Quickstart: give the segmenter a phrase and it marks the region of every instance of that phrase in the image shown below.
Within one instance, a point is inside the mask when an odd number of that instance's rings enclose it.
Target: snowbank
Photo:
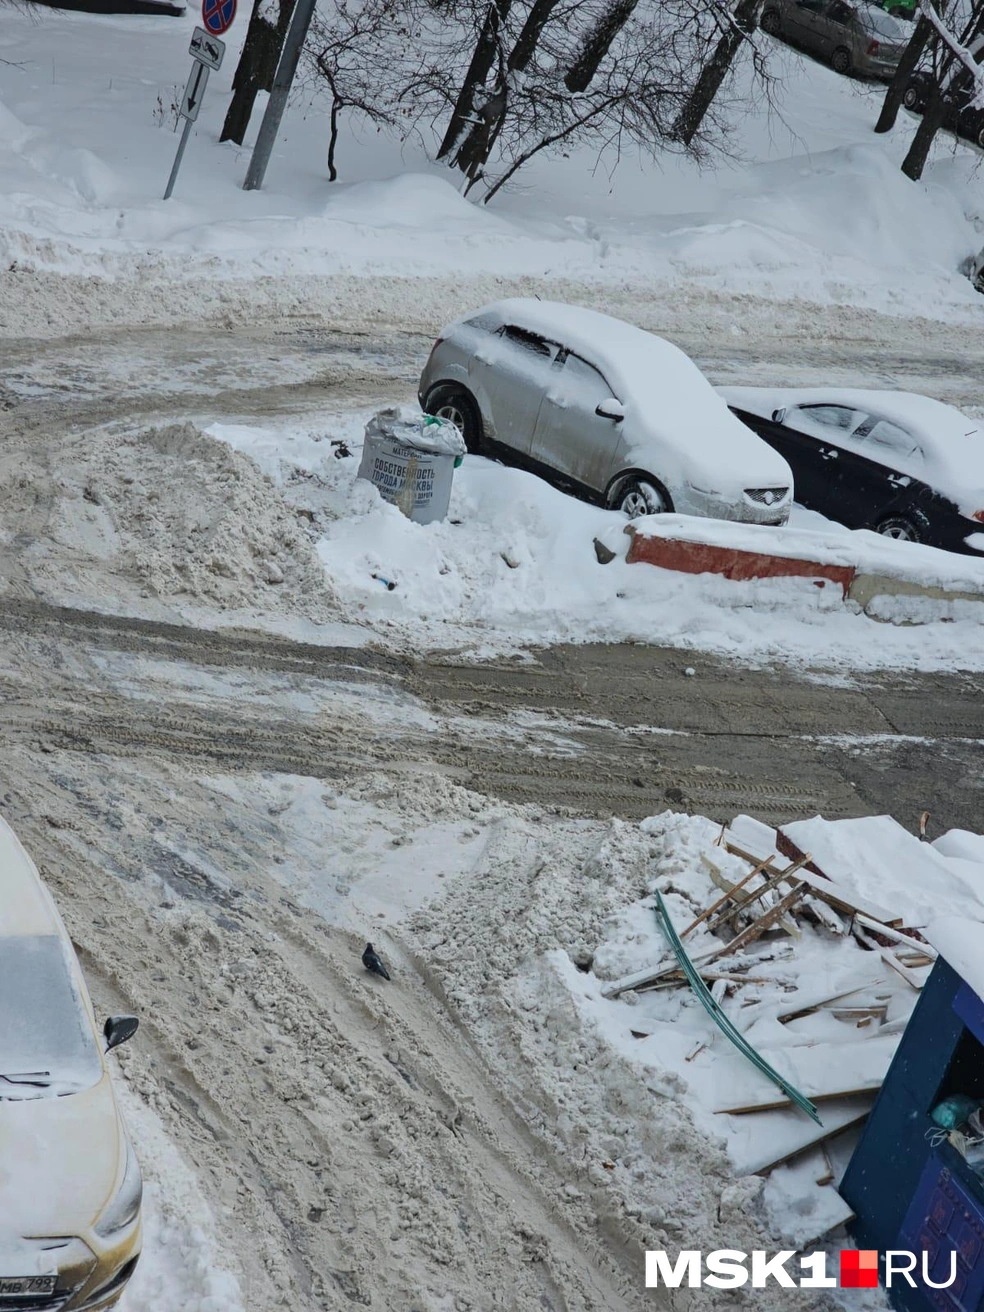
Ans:
[[[527,472],[469,455],[456,472],[448,520],[425,526],[412,524],[356,475],[366,412],[327,418],[321,429],[267,429],[214,424],[207,432],[255,458],[289,504],[310,514],[321,562],[345,620],[362,622],[390,640],[417,647],[461,648],[485,655],[516,651],[525,645],[569,641],[641,641],[700,648],[756,661],[772,659],[861,670],[897,665],[922,668],[984,667],[980,607],[971,602],[928,601],[918,628],[877,624],[833,589],[818,590],[802,580],[772,579],[742,582],[625,564],[625,516],[573,499]],[[769,541],[813,551],[818,540],[831,559],[857,560],[858,541],[885,572],[906,569],[907,552],[915,551],[953,581],[984,578],[984,563],[830,526],[828,531],[754,528]],[[690,520],[691,531],[733,541],[751,528],[707,520]],[[620,554],[608,566],[599,564],[592,543],[597,536]],[[666,521],[676,529],[683,517],[657,516],[644,529],[658,533]],[[391,592],[379,578],[397,584]]]
[[[908,115],[887,140],[871,136],[879,89],[851,82],[770,42],[782,120],[762,106],[738,121],[734,145],[738,157],[704,170],[669,156],[656,167],[627,157],[611,178],[590,154],[536,163],[489,211],[460,198],[456,176],[432,165],[418,146],[360,130],[343,114],[339,159],[343,182],[329,185],[324,174],[327,103],[291,106],[263,192],[242,191],[248,151],[217,140],[246,23],[235,25],[222,71],[213,73],[172,200],[160,199],[176,147],[174,110],[189,70],[187,43],[197,15],[161,21],[18,8],[5,15],[0,67],[0,264],[7,269],[45,271],[162,287],[173,318],[196,314],[176,283],[198,296],[206,280],[307,279],[353,274],[429,277],[451,273],[653,286],[695,285],[719,291],[979,320],[984,310],[957,266],[978,249],[984,181],[973,174],[973,153],[944,139],[924,184],[911,184],[897,169],[913,124]],[[214,311],[223,293],[209,289]]]

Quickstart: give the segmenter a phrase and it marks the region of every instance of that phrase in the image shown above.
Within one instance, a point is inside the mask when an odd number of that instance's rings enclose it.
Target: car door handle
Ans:
[[[839,456],[837,450],[825,449],[821,449],[820,452],[821,457],[825,459],[835,459]]]

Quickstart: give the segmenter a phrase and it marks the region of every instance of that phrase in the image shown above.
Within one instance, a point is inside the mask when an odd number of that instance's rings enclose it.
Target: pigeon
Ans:
[[[363,965],[370,972],[379,975],[389,981],[390,976],[385,966],[380,958],[375,951],[371,942],[367,942],[362,958]]]

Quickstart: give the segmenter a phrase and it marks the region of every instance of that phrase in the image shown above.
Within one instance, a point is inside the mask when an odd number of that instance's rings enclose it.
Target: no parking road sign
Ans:
[[[202,7],[202,13],[203,23],[208,32],[214,36],[219,36],[229,29],[235,18],[237,7],[237,0],[203,0]]]

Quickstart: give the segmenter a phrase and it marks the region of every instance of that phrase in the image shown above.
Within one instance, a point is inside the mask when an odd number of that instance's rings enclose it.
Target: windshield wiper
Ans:
[[[21,1086],[28,1086],[42,1088],[49,1087],[51,1082],[51,1071],[35,1071],[33,1072],[11,1073],[0,1073],[0,1079],[10,1084]]]

